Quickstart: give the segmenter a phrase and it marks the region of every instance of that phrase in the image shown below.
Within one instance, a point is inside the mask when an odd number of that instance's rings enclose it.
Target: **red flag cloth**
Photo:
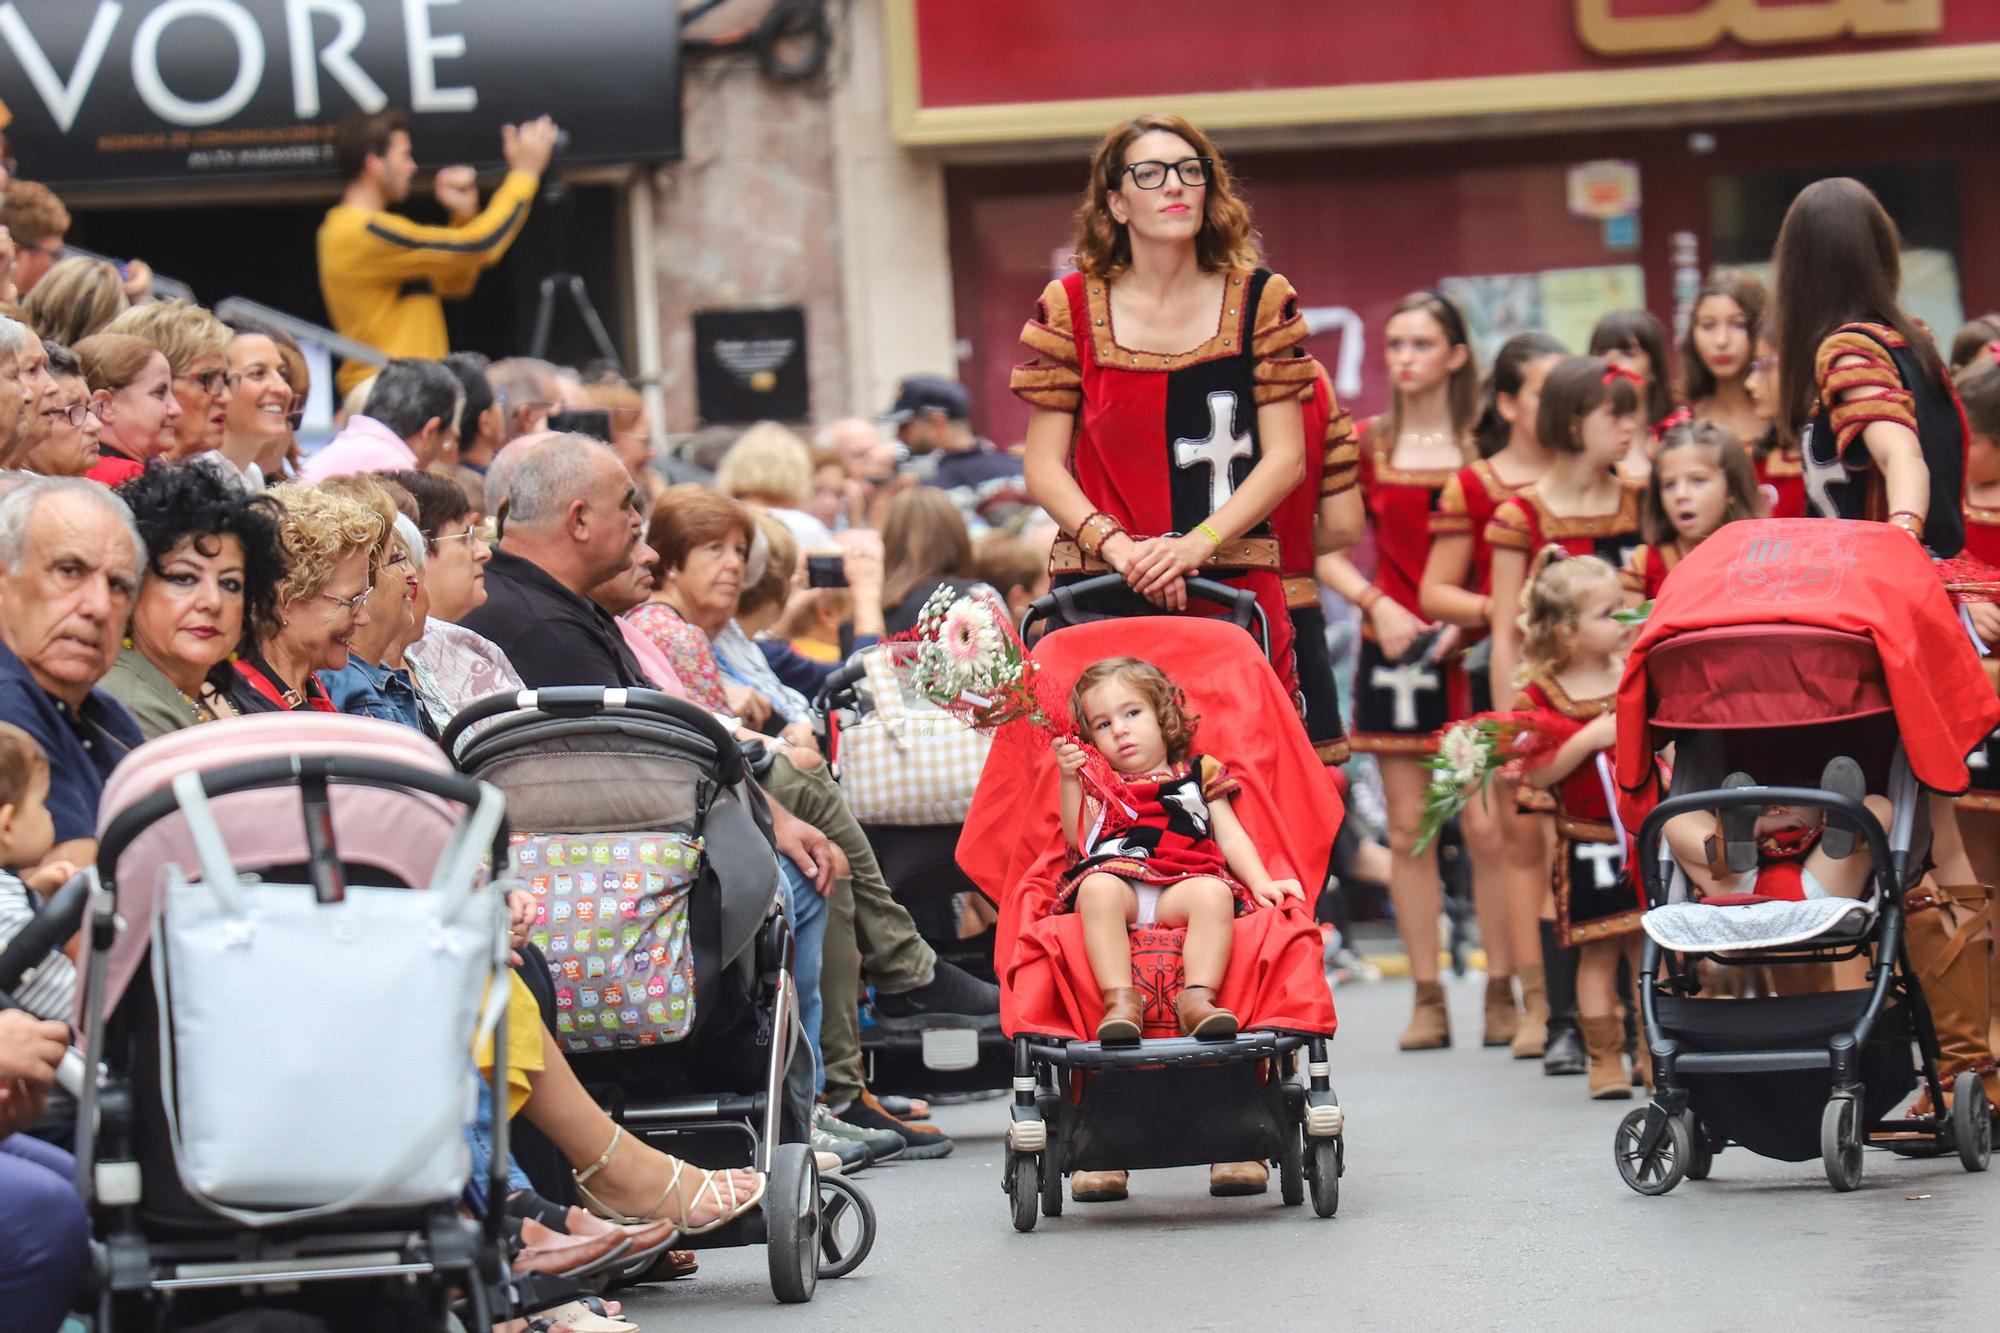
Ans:
[[[1118,619],[1068,628],[1043,638],[1034,651],[1048,695],[1066,696],[1084,667],[1108,657],[1133,654],[1158,665],[1185,693],[1190,709],[1200,718],[1194,749],[1222,760],[1243,786],[1231,804],[1274,878],[1297,878],[1306,887],[1307,899],[1237,917],[1231,961],[1216,1002],[1236,1013],[1244,1026],[1331,1034],[1336,1021],[1321,962],[1322,943],[1309,906],[1324,877],[1344,808],[1327,770],[1315,754],[1296,711],[1252,638],[1229,622],[1191,616]],[[1004,1031],[1080,1039],[1093,1035],[1103,1011],[1075,914],[1051,915],[1058,881],[1071,859],[1059,822],[1059,777],[1048,737],[1034,727],[1013,724],[997,734],[958,844],[957,859],[964,872],[999,906],[996,949]]]
[[[1617,774],[1620,816],[1634,831],[1659,798],[1653,778],[1654,753],[1668,739],[1650,726],[1657,698],[1646,673],[1649,653],[1680,633],[1734,626],[1791,625],[1860,634],[1873,642],[1902,744],[1917,780],[1938,792],[1961,793],[1970,783],[1964,758],[2000,723],[2000,706],[1966,630],[1932,563],[1908,533],[1880,523],[1813,519],[1740,521],[1725,526],[1682,560],[1668,577],[1625,664],[1618,696]],[[1827,688],[1813,673],[1840,669],[1832,657],[1794,658],[1800,681],[1798,722],[1803,723]]]

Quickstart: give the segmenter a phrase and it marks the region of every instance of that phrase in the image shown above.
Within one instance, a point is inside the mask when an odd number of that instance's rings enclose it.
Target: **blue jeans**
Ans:
[[[466,1131],[472,1162],[472,1171],[466,1187],[465,1200],[473,1208],[483,1210],[486,1205],[485,1191],[490,1177],[493,1143],[494,1103],[488,1079],[482,1075],[477,1078],[478,1088],[478,1104],[476,1118]],[[510,1154],[507,1171],[510,1193],[531,1188],[531,1181]]]
[[[780,854],[778,860],[795,948],[793,976],[798,996],[800,1022],[809,1044],[814,1066],[814,1088],[816,1096],[824,1092],[825,1069],[820,1050],[822,1003],[820,991],[824,939],[827,926],[827,903],[813,884],[789,859]]]
[[[5,1327],[25,1333],[53,1333],[64,1323],[76,1286],[88,1266],[89,1219],[73,1183],[76,1162],[68,1153],[21,1133],[0,1139],[0,1309]]]

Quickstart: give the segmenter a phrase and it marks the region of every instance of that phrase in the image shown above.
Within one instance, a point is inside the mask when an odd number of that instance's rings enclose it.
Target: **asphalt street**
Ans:
[[[1394,1044],[1411,998],[1404,980],[1341,988],[1333,1073],[1347,1116],[1348,1163],[1338,1216],[1325,1222],[1276,1198],[1210,1199],[1202,1170],[1135,1173],[1129,1202],[1067,1207],[1026,1236],[1013,1232],[1000,1182],[1005,1114],[1002,1100],[939,1107],[936,1119],[958,1142],[950,1159],[875,1167],[857,1176],[880,1213],[880,1241],[855,1275],[822,1284],[810,1306],[780,1307],[771,1298],[761,1249],[706,1253],[697,1279],[628,1296],[629,1312],[648,1329],[958,1330],[1088,1326],[1091,1331],[1248,1328],[1713,1329],[1991,1327],[1991,1286],[2000,1251],[2000,1171],[1968,1176],[1954,1158],[1915,1162],[1870,1149],[1860,1192],[1836,1196],[1818,1163],[1773,1163],[1732,1147],[1716,1158],[1712,1176],[1657,1199],[1638,1196],[1620,1182],[1610,1149],[1614,1125],[1635,1102],[1590,1103],[1581,1078],[1545,1078],[1536,1064],[1476,1046],[1482,977],[1448,983],[1459,1045],[1450,1051],[1400,1054]]]

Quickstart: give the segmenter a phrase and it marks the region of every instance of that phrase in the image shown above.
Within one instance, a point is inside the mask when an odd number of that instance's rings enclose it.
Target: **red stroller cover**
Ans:
[[[1243,1027],[1331,1034],[1337,1022],[1322,966],[1322,941],[1310,909],[1324,876],[1344,810],[1328,771],[1315,754],[1295,709],[1250,636],[1232,623],[1197,617],[1147,617],[1096,622],[1057,631],[1041,641],[1031,654],[1042,670],[1044,697],[1064,699],[1083,668],[1107,657],[1132,654],[1156,664],[1182,689],[1200,721],[1194,749],[1220,758],[1243,787],[1232,804],[1273,877],[1300,879],[1308,898],[1237,918],[1230,963],[1216,1002],[1236,1013]],[[1070,862],[1058,816],[1058,774],[1048,736],[1019,722],[997,733],[957,847],[961,869],[999,906],[995,956],[1002,994],[1001,1019],[1004,1031],[1083,1039],[1093,1035],[1102,1015],[1101,1000],[1084,952],[1080,921],[1074,914],[1051,915],[1057,883]]]
[[[1652,758],[1664,739],[1651,730],[1656,698],[1647,670],[1649,652],[1679,633],[1732,626],[1789,625],[1840,631],[1871,639],[1894,712],[1896,728],[1915,776],[1925,786],[1944,793],[1962,793],[1970,783],[1965,758],[2000,721],[2000,699],[1986,679],[1976,650],[1933,564],[1908,534],[1883,523],[1825,520],[1762,520],[1732,522],[1674,567],[1625,663],[1617,701],[1617,772],[1621,819],[1634,830],[1659,799]],[[1826,720],[1815,712],[1817,691],[1801,689],[1793,724]],[[1843,669],[1834,654],[1815,654],[1798,665],[1807,672]],[[1744,727],[1784,725],[1779,720],[1745,717]]]

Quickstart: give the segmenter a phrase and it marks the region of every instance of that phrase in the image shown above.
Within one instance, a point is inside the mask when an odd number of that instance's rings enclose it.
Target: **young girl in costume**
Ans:
[[[1737,270],[1720,269],[1711,273],[1698,292],[1681,349],[1683,372],[1683,398],[1693,421],[1711,421],[1731,431],[1740,442],[1755,442],[1766,432],[1766,419],[1760,415],[1745,382],[1753,369],[1756,333],[1767,308],[1767,290],[1753,275]]]
[[[1496,698],[1511,698],[1522,649],[1518,609],[1533,554],[1550,541],[1577,555],[1595,554],[1621,569],[1640,540],[1639,518],[1643,484],[1621,480],[1613,469],[1640,430],[1641,385],[1631,374],[1597,357],[1576,357],[1561,362],[1544,377],[1536,417],[1536,434],[1554,458],[1545,476],[1498,506],[1486,532],[1493,549],[1491,677]],[[1554,905],[1548,892],[1549,822],[1534,818],[1513,821],[1515,851],[1508,859],[1517,903],[1534,903],[1550,1012],[1543,1061],[1546,1074],[1583,1073],[1584,1051],[1575,1020],[1575,951],[1563,946],[1555,927]],[[1554,806],[1545,793],[1525,783],[1517,789],[1517,808],[1529,816],[1550,814]],[[1532,860],[1526,829],[1541,833],[1543,854]],[[1530,863],[1540,874],[1534,886],[1521,882]]]
[[[1471,434],[1479,412],[1479,378],[1462,313],[1439,293],[1424,290],[1403,298],[1393,309],[1385,330],[1385,353],[1392,386],[1391,407],[1366,427],[1360,452],[1360,484],[1379,560],[1372,583],[1344,553],[1320,558],[1320,579],[1363,612],[1363,638],[1356,675],[1352,749],[1375,754],[1384,790],[1391,846],[1391,897],[1416,986],[1413,1016],[1399,1043],[1403,1050],[1447,1048],[1451,1039],[1443,989],[1438,979],[1440,884],[1434,847],[1417,856],[1415,846],[1429,774],[1422,761],[1433,750],[1435,733],[1469,707],[1462,668],[1455,661],[1457,631],[1434,624],[1422,612],[1418,588],[1428,552],[1428,521],[1442,490],[1473,457]]]
[[[1631,629],[1613,618],[1625,603],[1618,570],[1598,557],[1572,557],[1553,545],[1538,554],[1520,603],[1523,638],[1522,688],[1513,705],[1518,710],[1554,713],[1582,725],[1545,764],[1527,771],[1527,783],[1555,794],[1558,843],[1552,883],[1561,943],[1579,949],[1575,999],[1588,1060],[1589,1094],[1594,1099],[1629,1099],[1632,1087],[1622,1060],[1625,1033],[1617,1011],[1617,973],[1622,957],[1638,975],[1641,902],[1626,840],[1614,822],[1614,793],[1608,755],[1616,740],[1613,705]]]
[[[1753,465],[1768,517],[1786,519],[1807,517],[1807,506],[1803,462],[1796,440],[1787,440],[1777,427],[1778,359],[1774,327],[1775,313],[1767,309],[1754,332],[1754,355],[1744,383],[1760,423],[1757,433],[1751,436]]]
[[[1636,433],[1625,457],[1617,464],[1621,479],[1643,483],[1649,473],[1651,454],[1666,430],[1688,418],[1686,409],[1675,405],[1671,389],[1667,331],[1657,318],[1646,310],[1615,311],[1602,317],[1593,329],[1587,353],[1631,374],[1639,381],[1643,398],[1643,420],[1649,429]]]
[[[1105,1044],[1128,1045],[1139,1042],[1143,1021],[1143,1001],[1133,984],[1128,929],[1132,924],[1187,927],[1182,957],[1186,984],[1175,1006],[1181,1032],[1201,1040],[1230,1040],[1237,1034],[1238,1017],[1212,1002],[1227,969],[1235,915],[1303,896],[1298,880],[1273,880],[1229,803],[1239,786],[1218,760],[1191,752],[1195,724],[1181,693],[1156,666],[1133,657],[1101,660],[1082,673],[1071,694],[1071,711],[1079,729],[1116,773],[1121,806],[1086,795],[1081,778],[1088,753],[1067,738],[1054,743],[1061,775],[1061,817],[1069,844],[1082,857],[1065,876],[1057,910],[1074,910],[1082,918],[1085,948],[1105,1005],[1097,1036]]]
[[[1701,419],[1669,430],[1656,454],[1642,514],[1642,532],[1648,544],[1634,551],[1630,565],[1621,572],[1627,589],[1648,601],[1657,595],[1668,573],[1693,549],[1727,522],[1767,516],[1748,454],[1732,431],[1716,422]]]
[[[1472,711],[1487,712],[1495,708],[1486,654],[1491,613],[1491,549],[1485,529],[1498,505],[1546,473],[1553,457],[1534,434],[1542,382],[1566,352],[1549,334],[1532,331],[1513,335],[1499,349],[1487,378],[1482,415],[1474,435],[1482,457],[1461,469],[1442,489],[1430,518],[1431,546],[1420,583],[1419,604],[1424,615],[1456,627],[1477,646],[1466,657]],[[1545,831],[1535,816],[1514,816],[1511,782],[1493,796],[1472,801],[1458,816],[1472,867],[1473,898],[1488,961],[1484,1046],[1511,1045],[1518,1058],[1540,1058],[1546,1038],[1547,1004],[1537,923],[1548,874]],[[1522,994],[1517,1008],[1511,979],[1518,977]]]

